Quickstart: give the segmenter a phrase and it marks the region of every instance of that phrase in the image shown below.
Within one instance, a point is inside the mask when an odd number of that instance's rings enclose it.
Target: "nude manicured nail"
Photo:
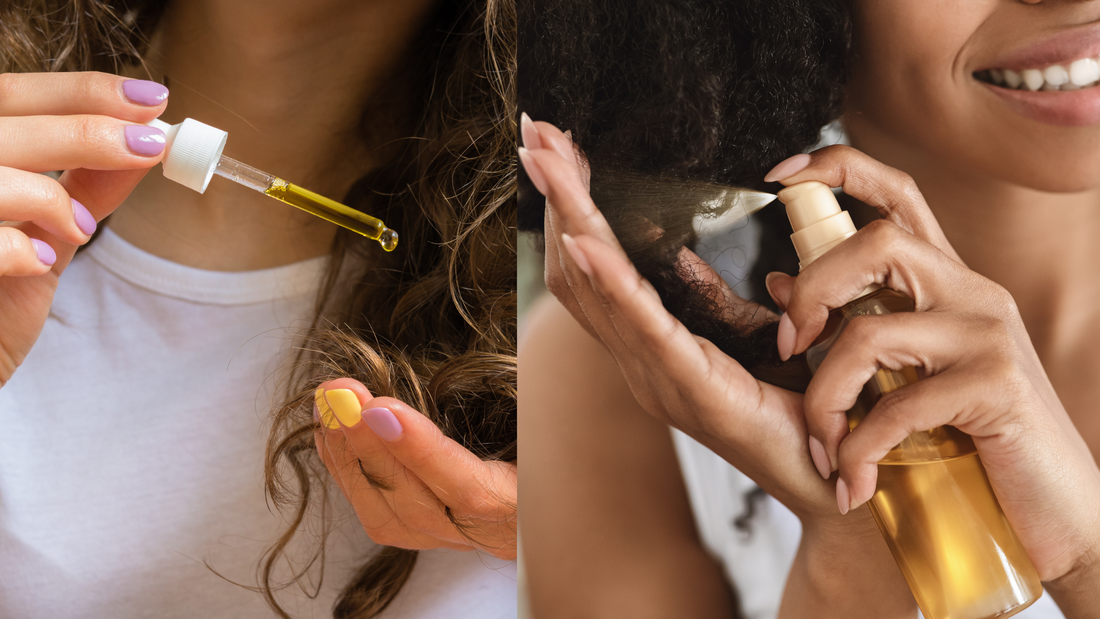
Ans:
[[[399,421],[393,413],[389,409],[383,408],[374,408],[363,411],[362,416],[371,430],[380,438],[386,441],[394,441],[402,435],[403,429]]]
[[[35,249],[38,259],[44,264],[51,267],[56,261],[56,253],[50,245],[38,239],[31,239],[31,242]]]
[[[156,82],[145,80],[128,80],[122,83],[123,93],[127,99],[134,103],[145,106],[156,106],[164,102],[169,97],[169,90],[164,86]]]
[[[764,178],[765,182],[779,181],[794,175],[807,167],[811,161],[810,155],[806,154],[798,154],[787,159],[781,162],[772,169]]]
[[[818,439],[811,435],[809,438],[809,448],[812,460],[817,470],[822,477],[827,480],[831,474],[831,464],[823,445]]]
[[[150,157],[159,155],[166,147],[166,137],[164,132],[159,129],[142,125],[129,125],[124,128],[125,138],[127,145],[131,151],[138,155]]]
[[[350,428],[355,426],[362,420],[361,407],[357,396],[351,389],[334,389],[324,391],[324,398],[340,425]]]
[[[543,148],[540,135],[532,120],[526,113],[521,113],[521,127],[522,145],[529,150]]]
[[[591,265],[586,256],[575,241],[570,235],[563,233],[561,237],[567,252],[581,270],[587,275],[591,277],[592,273]]]
[[[542,171],[526,147],[521,147],[518,149],[520,159],[530,179],[538,191],[544,195],[548,194],[548,184]]]
[[[72,198],[73,209],[75,222],[78,227],[85,235],[90,236],[96,231],[97,224],[94,218],[83,204]]]
[[[796,330],[788,314],[784,313],[779,322],[777,337],[777,347],[780,358],[784,361],[788,360],[791,356],[795,345],[796,335]]]
[[[845,482],[842,478],[838,478],[836,486],[836,497],[839,510],[842,515],[846,515],[850,509],[850,498],[849,491]]]

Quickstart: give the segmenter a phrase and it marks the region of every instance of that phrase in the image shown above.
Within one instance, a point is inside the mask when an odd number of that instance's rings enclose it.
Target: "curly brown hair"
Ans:
[[[456,0],[440,3],[418,41],[391,84],[412,107],[404,120],[407,138],[388,144],[388,162],[359,179],[342,202],[383,218],[403,235],[397,251],[382,256],[374,243],[341,230],[335,239],[314,322],[306,335],[285,384],[283,403],[275,409],[265,465],[265,484],[273,503],[290,513],[288,529],[259,562],[260,590],[279,616],[290,617],[277,603],[274,592],[293,583],[274,582],[274,571],[317,496],[323,512],[329,501],[328,475],[316,453],[313,440],[312,392],[320,382],[345,375],[362,381],[373,394],[393,396],[424,412],[443,432],[483,459],[517,460],[515,100],[516,48],[514,3],[506,0]],[[0,71],[118,71],[140,63],[168,0],[13,0],[0,7]],[[333,612],[336,618],[366,618],[376,616],[391,602],[414,569],[417,551],[383,547],[366,561],[343,590]],[[323,569],[324,533],[305,567],[291,582],[304,580],[306,569]],[[366,109],[360,127],[366,137],[369,125]],[[322,576],[310,580],[317,591]]]

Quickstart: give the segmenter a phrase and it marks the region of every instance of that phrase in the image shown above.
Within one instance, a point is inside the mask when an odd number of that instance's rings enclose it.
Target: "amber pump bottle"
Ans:
[[[928,619],[985,619],[1009,617],[1031,605],[1043,593],[1038,575],[999,506],[971,438],[953,427],[946,426],[912,434],[880,460],[877,488],[869,507],[924,616]],[[794,231],[791,237],[803,268],[856,232],[854,224],[825,184],[812,181],[794,185],[779,192]],[[847,324],[857,316],[914,311],[914,302],[898,292],[872,284],[850,303],[831,311],[824,330],[804,355],[811,371],[815,372]],[[899,371],[880,369],[863,388],[854,407],[847,412],[849,427],[854,429],[883,395],[919,380],[916,370],[911,367]]]

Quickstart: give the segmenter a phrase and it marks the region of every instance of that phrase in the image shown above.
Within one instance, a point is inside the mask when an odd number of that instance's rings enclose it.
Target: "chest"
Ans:
[[[1045,363],[1049,376],[1062,403],[1078,431],[1089,447],[1094,457],[1100,462],[1100,378],[1100,355],[1093,350],[1082,349],[1069,356],[1065,361],[1058,363]]]

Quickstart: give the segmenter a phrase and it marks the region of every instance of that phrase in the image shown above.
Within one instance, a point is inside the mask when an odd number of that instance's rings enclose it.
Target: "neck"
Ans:
[[[851,119],[846,123],[854,146],[883,162],[909,173],[916,181],[945,234],[968,267],[1006,288],[1015,300],[1032,340],[1045,365],[1071,354],[1085,328],[1094,319],[1100,298],[1100,286],[1091,273],[1100,255],[1100,192],[1065,194],[1045,193],[974,172],[903,144],[859,120]]]
[[[176,124],[189,116],[230,133],[224,154],[340,201],[357,178],[379,162],[370,154],[380,143],[398,136],[385,134],[391,122],[377,123],[369,141],[360,126],[365,107],[387,89],[389,79],[428,18],[431,0],[411,2],[371,2],[324,0],[315,2],[191,0],[172,4],[162,20],[149,60],[154,72],[164,73],[172,95],[164,120]],[[218,177],[202,195],[164,179],[159,169],[154,169],[110,220],[111,229],[140,248],[173,261],[205,269],[233,271],[273,267],[328,253],[336,230],[333,225]]]

